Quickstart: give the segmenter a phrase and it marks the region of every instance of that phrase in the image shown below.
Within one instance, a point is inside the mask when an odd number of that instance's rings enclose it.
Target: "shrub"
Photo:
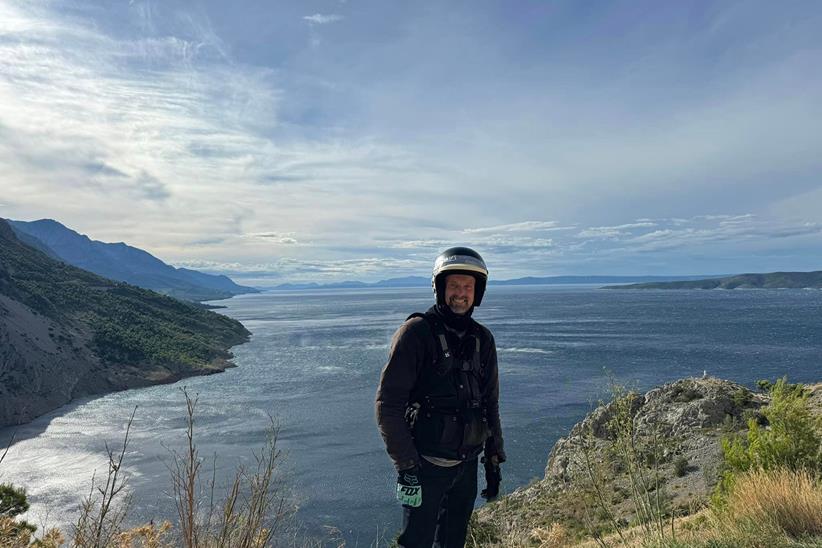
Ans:
[[[677,477],[684,477],[687,472],[687,468],[689,463],[687,458],[683,456],[679,456],[674,462],[674,472]]]
[[[807,403],[807,394],[801,386],[788,384],[785,379],[781,379],[772,386],[770,404],[763,409],[763,413],[770,427],[763,428],[754,420],[749,420],[747,438],[735,438],[723,440],[723,451],[727,467],[733,472],[747,471],[753,468],[770,469],[785,467],[792,469],[807,468],[813,470],[822,471],[822,460],[820,452],[822,441],[819,431],[819,419],[812,414]]]
[[[0,516],[10,517],[14,517],[27,511],[29,507],[25,491],[20,488],[16,488],[8,484],[0,484]]]
[[[7,484],[0,484],[0,547],[25,547],[30,545],[37,527],[23,520],[16,520],[15,518],[29,509],[29,505],[24,489]],[[57,548],[64,540],[59,531],[51,529],[40,539],[35,540],[35,545],[44,548]],[[8,449],[0,455],[1,463]]]
[[[752,393],[748,390],[744,388],[740,388],[732,394],[732,400],[735,406],[739,407],[743,407],[749,403],[752,398]]]
[[[761,411],[769,426],[763,428],[755,418],[748,419],[748,435],[722,439],[724,471],[713,501],[717,504],[722,504],[724,495],[730,491],[736,475],[751,470],[771,470],[781,468],[793,470],[808,470],[818,474],[822,472],[822,439],[820,418],[813,415],[807,403],[808,394],[801,385],[790,385],[784,377],[771,386],[771,402]]]

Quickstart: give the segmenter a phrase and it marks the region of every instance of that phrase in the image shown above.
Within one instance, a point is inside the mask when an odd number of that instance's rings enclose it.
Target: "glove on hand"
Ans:
[[[491,457],[489,460],[483,457],[482,462],[484,463],[486,482],[486,489],[481,491],[481,496],[489,502],[496,499],[499,494],[499,490],[502,478],[499,464],[496,457]]]
[[[419,507],[422,502],[422,488],[420,478],[420,467],[416,466],[412,468],[400,471],[397,480],[397,488],[396,495],[398,500],[404,505],[412,507]]]

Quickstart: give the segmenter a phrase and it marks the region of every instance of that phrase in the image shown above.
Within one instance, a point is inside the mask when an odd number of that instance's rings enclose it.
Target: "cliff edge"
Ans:
[[[591,528],[607,529],[605,516],[599,515],[592,497],[598,496],[592,489],[592,477],[596,477],[604,487],[601,491],[618,522],[626,525],[637,521],[631,493],[633,486],[616,443],[615,419],[620,413],[628,417],[633,429],[632,447],[649,477],[659,477],[658,492],[673,515],[691,514],[706,505],[720,477],[722,458],[722,438],[730,434],[745,432],[747,420],[752,418],[761,424],[768,423],[760,410],[771,401],[767,394],[757,393],[737,383],[715,378],[689,378],[670,383],[641,394],[625,394],[595,409],[573,427],[569,435],[558,440],[549,455],[544,477],[477,510],[474,529],[489,538],[528,537],[527,529],[548,528],[556,522],[580,536],[586,536]],[[822,383],[805,387],[811,392],[808,401],[813,412],[822,415]]]

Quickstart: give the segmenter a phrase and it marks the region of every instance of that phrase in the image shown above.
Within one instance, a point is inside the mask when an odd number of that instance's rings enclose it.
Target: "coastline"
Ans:
[[[90,353],[87,357],[91,363],[90,370],[83,377],[89,377],[96,373],[102,375],[90,381],[86,378],[76,378],[69,390],[55,390],[41,396],[41,400],[37,402],[28,402],[14,413],[0,413],[0,429],[25,425],[44,415],[53,412],[78,400],[99,397],[122,391],[159,385],[176,383],[187,378],[213,375],[238,366],[232,361],[234,357],[232,349],[248,342],[252,333],[238,321],[244,333],[238,336],[219,349],[219,353],[203,365],[195,366],[179,363],[161,365],[156,363],[142,364],[111,364],[101,365],[98,357]],[[60,361],[55,366],[60,367]]]

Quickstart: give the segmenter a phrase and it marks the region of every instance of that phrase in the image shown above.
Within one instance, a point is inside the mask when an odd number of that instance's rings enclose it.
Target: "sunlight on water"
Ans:
[[[200,453],[209,465],[216,452],[218,481],[226,483],[238,463],[248,463],[254,449],[262,445],[270,413],[282,424],[280,442],[287,455],[283,471],[302,502],[299,516],[309,531],[320,534],[324,525],[339,527],[347,540],[373,538],[376,530],[392,533],[399,525],[400,512],[393,499],[394,474],[375,427],[373,404],[376,385],[394,331],[411,312],[426,310],[431,299],[428,289],[243,295],[220,303],[228,307],[219,311],[242,321],[254,333],[250,342],[234,349],[237,367],[221,374],[79,401],[16,429],[16,440],[0,470],[0,480],[27,487],[32,506],[28,517],[33,523],[66,526],[75,519],[78,500],[88,492],[95,469],[99,477],[106,469],[105,446],[119,447],[131,412],[137,408],[125,470],[137,502],[131,523],[174,517],[174,508],[169,493],[169,451],[181,450],[185,425],[182,386],[198,396],[197,433]],[[600,291],[590,288],[493,288],[476,317],[493,330],[498,346],[502,384],[501,409],[509,460],[505,465],[505,489],[510,490],[543,474],[549,449],[604,392],[606,368],[620,379],[645,388],[707,370],[709,374],[747,383],[788,374],[793,381],[819,381],[819,356],[822,351],[822,292],[791,291],[721,292]],[[0,444],[9,441],[13,429],[0,430]]]

